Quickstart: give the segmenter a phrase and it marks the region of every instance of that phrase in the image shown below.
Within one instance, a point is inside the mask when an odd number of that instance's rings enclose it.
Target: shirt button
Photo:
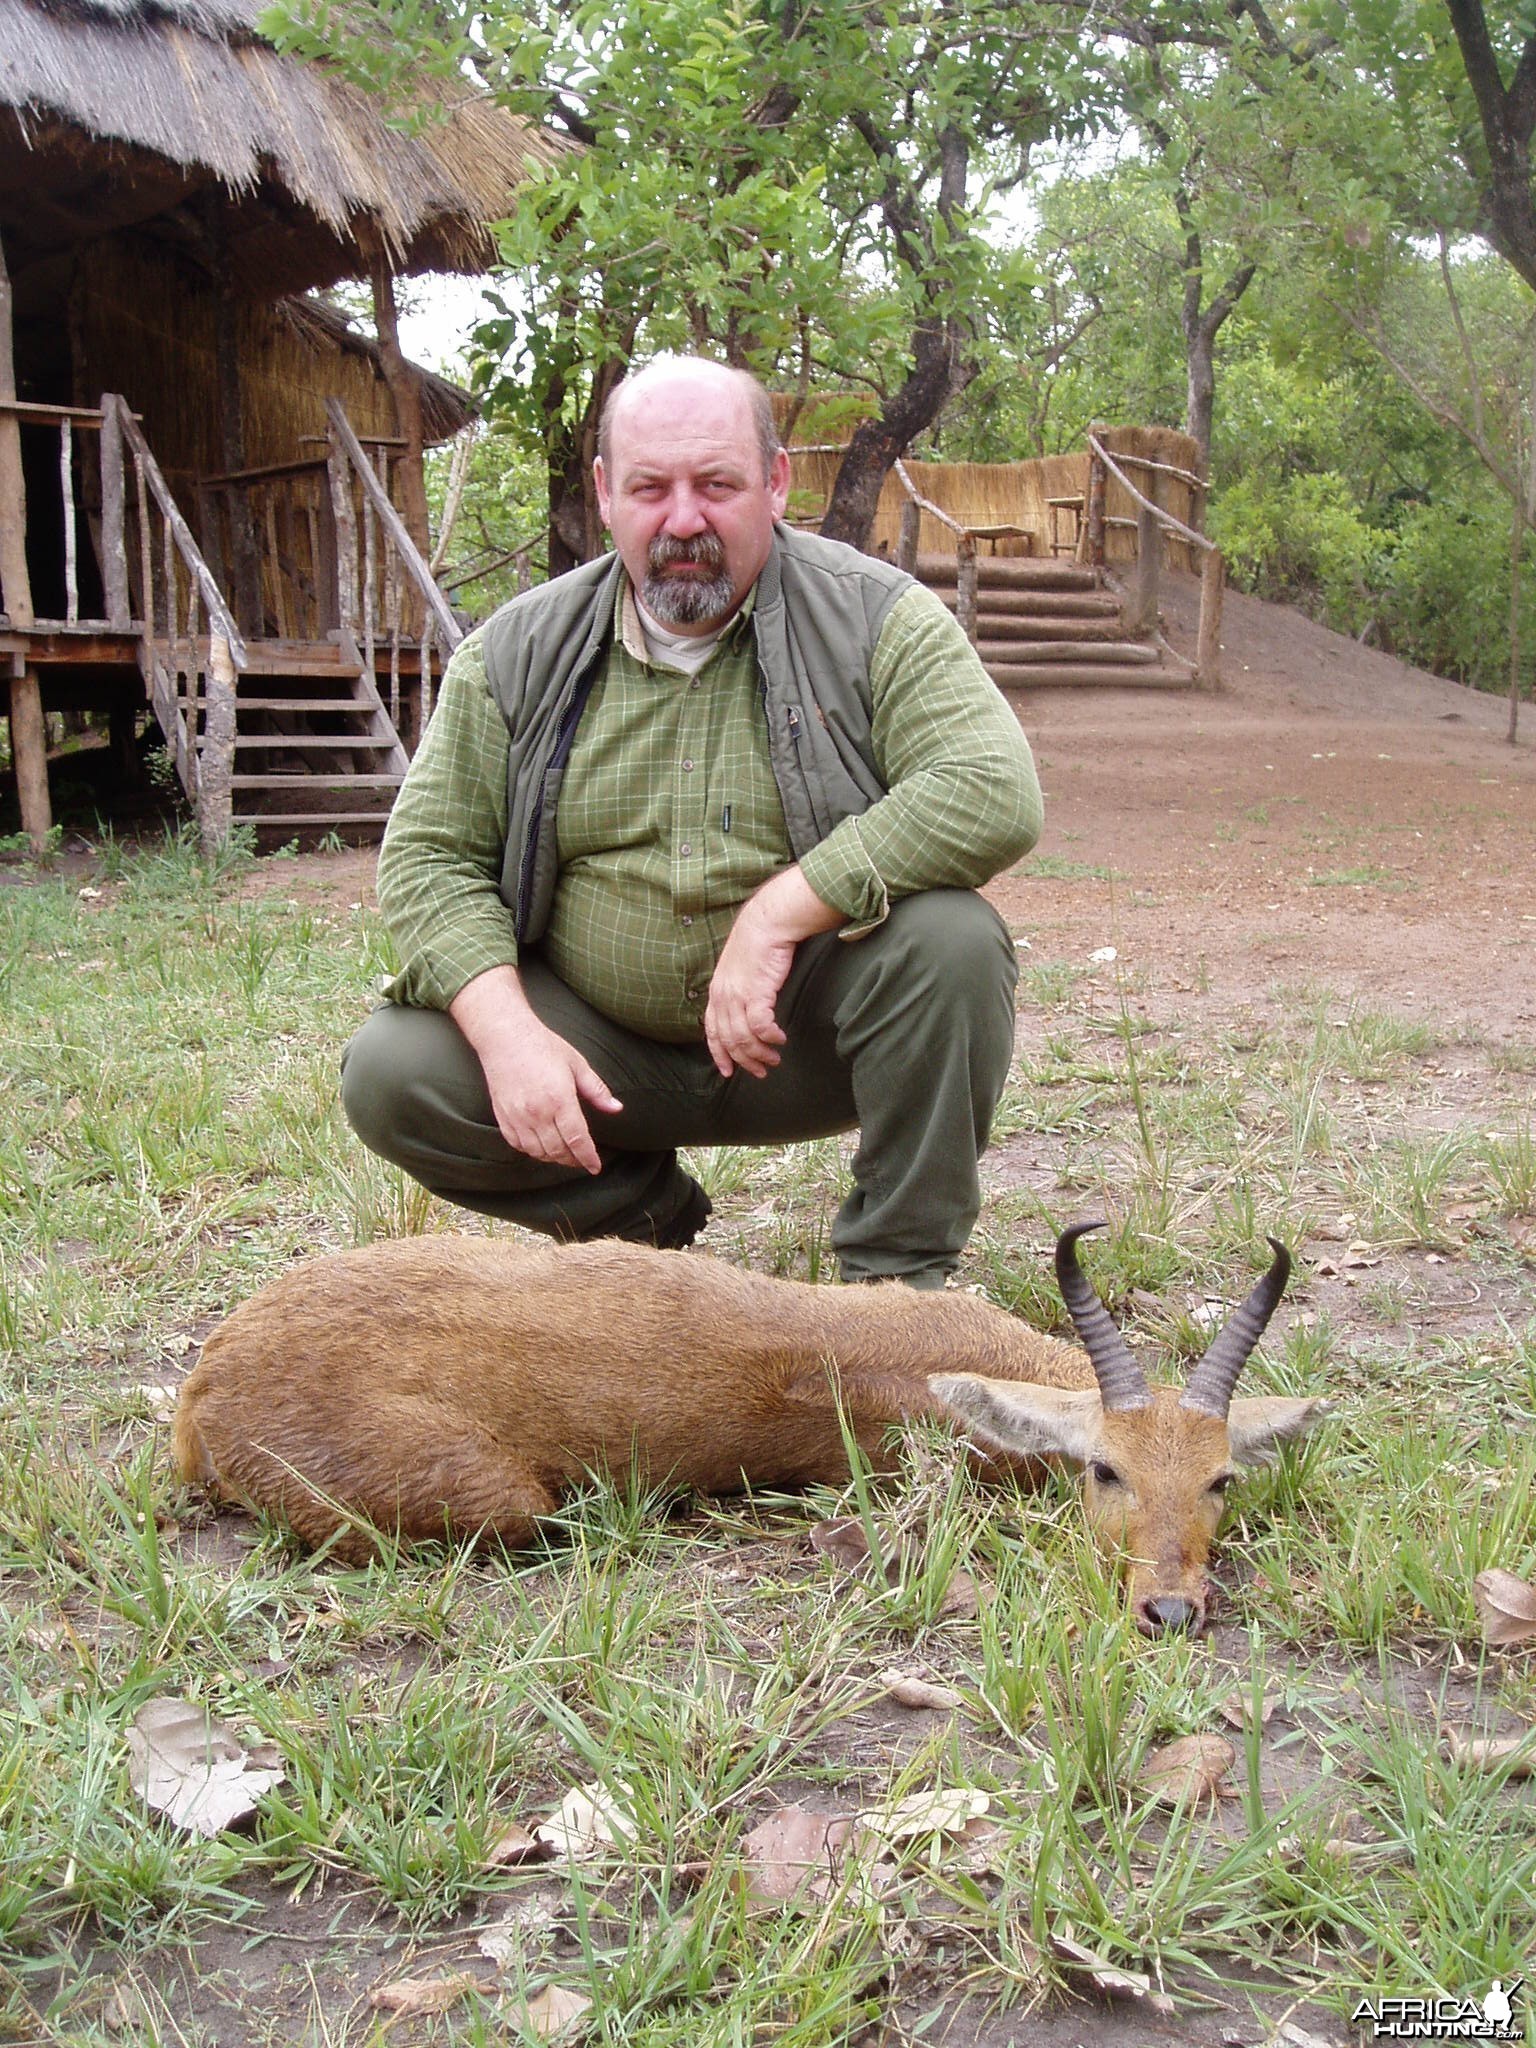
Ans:
[[[696,690],[702,686],[702,678],[696,676],[690,680],[689,688]]]
[[[686,992],[686,997],[688,1001],[696,1003],[700,1000],[701,992],[697,987],[690,987]]]
[[[682,768],[684,772],[691,772],[695,764],[692,759],[684,759],[681,764]]]
[[[694,921],[692,914],[683,914],[680,919],[681,924],[686,927],[692,925]]]
[[[685,857],[690,856],[692,851],[691,844],[685,843],[680,846],[680,854]]]

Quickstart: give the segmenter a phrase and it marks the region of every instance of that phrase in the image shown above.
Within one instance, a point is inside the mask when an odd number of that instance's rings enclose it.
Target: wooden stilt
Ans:
[[[38,677],[35,669],[28,669],[10,682],[10,718],[12,751],[15,768],[22,825],[34,854],[40,856],[46,851],[52,820],[47,768],[46,737]]]

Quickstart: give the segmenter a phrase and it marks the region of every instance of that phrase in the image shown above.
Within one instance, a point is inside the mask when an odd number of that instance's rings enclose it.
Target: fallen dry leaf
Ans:
[[[1145,1972],[1129,1970],[1116,1964],[1077,1941],[1069,1931],[1053,1931],[1048,1938],[1050,1948],[1059,1960],[1084,1973],[1098,1990],[1112,1998],[1126,1999],[1144,2003],[1161,2014],[1171,2016],[1175,2009],[1173,2000],[1165,1994],[1154,1992],[1151,1979]]]
[[[915,1710],[952,1711],[961,1706],[961,1696],[952,1689],[929,1681],[918,1675],[890,1670],[881,1674],[881,1681],[889,1697],[902,1706]]]
[[[527,2004],[523,2017],[527,2026],[540,2038],[551,2039],[564,2032],[592,2010],[592,2002],[590,1998],[552,1982]]]
[[[263,1745],[263,1760],[257,1763],[228,1730],[197,1703],[161,1695],[140,1708],[127,1732],[130,1784],[149,1806],[192,1834],[210,1838],[253,1813],[260,1798],[284,1777],[282,1762],[269,1745]]]
[[[1250,1691],[1236,1690],[1223,1700],[1218,1710],[1222,1719],[1235,1728],[1243,1730],[1251,1725],[1254,1717],[1254,1703]],[[1260,1728],[1267,1727],[1279,1703],[1279,1695],[1265,1691],[1259,1704],[1258,1716]]]
[[[783,1904],[809,1897],[824,1901],[836,1891],[852,1823],[845,1817],[818,1813],[788,1805],[754,1827],[741,1841],[748,1899],[761,1903]]]
[[[1478,1574],[1474,1581],[1474,1598],[1486,1642],[1492,1647],[1504,1647],[1522,1643],[1536,1637],[1536,1587],[1501,1569],[1491,1568]]]
[[[885,1808],[864,1811],[858,1816],[861,1830],[885,1842],[894,1844],[936,1834],[960,1834],[970,1823],[984,1819],[991,1812],[991,1797],[975,1788],[958,1787],[947,1790],[915,1793]]]
[[[179,1386],[156,1383],[143,1383],[132,1390],[142,1402],[151,1420],[158,1424],[169,1424],[173,1418],[179,1394]]]
[[[560,1895],[553,1886],[539,1888],[510,1900],[496,1921],[484,1928],[476,1938],[476,1946],[480,1953],[495,1963],[499,1972],[526,1955],[530,1947],[538,1949],[546,1945],[559,1923],[558,1907]]]
[[[588,1860],[619,1841],[633,1840],[634,1829],[602,1786],[596,1783],[569,1791],[554,1815],[533,1830],[536,1842],[551,1860],[565,1863]]]
[[[1228,1741],[1212,1734],[1197,1734],[1181,1738],[1149,1754],[1138,1774],[1137,1785],[1161,1804],[1176,1806],[1188,1800],[1213,1800],[1222,1796],[1221,1785],[1236,1759]]]
[[[401,1978],[390,1984],[377,1986],[369,1994],[369,2004],[374,2010],[386,2012],[397,2018],[411,2018],[444,2013],[477,1987],[477,1980],[468,1973],[461,1972],[444,1978]]]
[[[1478,1770],[1493,1772],[1507,1768],[1511,1777],[1528,1777],[1536,1775],[1536,1729],[1529,1729],[1515,1737],[1482,1737],[1470,1735],[1463,1731],[1448,1728],[1445,1732],[1446,1747],[1451,1760]]]
[[[548,1844],[518,1824],[512,1823],[502,1832],[486,1851],[485,1863],[491,1867],[507,1867],[544,1859],[550,1853]]]

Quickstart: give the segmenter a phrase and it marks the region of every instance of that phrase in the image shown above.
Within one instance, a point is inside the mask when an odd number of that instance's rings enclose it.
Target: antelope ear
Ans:
[[[1231,1457],[1237,1464],[1248,1465],[1274,1462],[1281,1444],[1298,1439],[1333,1412],[1333,1403],[1321,1397],[1258,1397],[1233,1400],[1229,1413],[1228,1428]]]
[[[1102,1404],[1097,1391],[1065,1390],[968,1374],[935,1375],[928,1379],[929,1392],[952,1414],[963,1422],[982,1445],[1019,1457],[1059,1456],[1082,1465],[1098,1453],[1102,1434]]]

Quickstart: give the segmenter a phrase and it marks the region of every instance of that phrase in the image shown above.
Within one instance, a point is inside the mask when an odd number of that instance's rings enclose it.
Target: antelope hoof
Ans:
[[[1204,1629],[1204,1612],[1200,1604],[1184,1596],[1164,1595],[1148,1597],[1140,1603],[1137,1613],[1137,1625],[1142,1633],[1152,1636],[1181,1631],[1198,1634]]]

